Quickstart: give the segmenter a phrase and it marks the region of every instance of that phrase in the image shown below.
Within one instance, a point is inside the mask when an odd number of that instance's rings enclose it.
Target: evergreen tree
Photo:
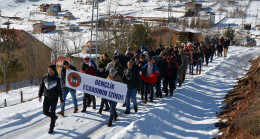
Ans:
[[[22,71],[20,69],[22,66],[16,58],[14,54],[14,53],[16,50],[21,48],[18,42],[18,40],[14,29],[9,29],[9,25],[7,28],[4,28],[0,30],[0,61],[1,71],[0,75],[3,79],[3,83],[5,84],[6,93],[8,93],[8,79],[10,79],[10,77],[15,76],[16,72]]]
[[[148,27],[147,27],[143,25],[138,25],[133,28],[131,43],[131,47],[135,49],[140,47],[143,43],[146,47],[147,46],[151,45],[154,41],[150,35],[149,36],[150,31],[149,31]]]
[[[224,35],[229,38],[230,38],[231,42],[235,36],[235,30],[231,28],[233,27],[230,26],[230,23],[227,28],[227,30],[226,30]]]
[[[195,28],[196,24],[195,26],[195,19],[193,17],[190,25],[190,28]]]

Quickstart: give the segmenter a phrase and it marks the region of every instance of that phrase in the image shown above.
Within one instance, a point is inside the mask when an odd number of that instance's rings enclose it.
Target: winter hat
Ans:
[[[118,54],[119,55],[120,54],[119,50],[115,50],[114,54]]]
[[[88,56],[86,56],[82,59],[85,60],[90,60],[90,57]]]
[[[145,47],[143,43],[141,46],[142,47],[140,48],[145,50]]]
[[[63,64],[64,65],[69,65],[69,62],[68,61],[64,61]]]
[[[147,51],[144,51],[143,54],[147,57],[149,57],[149,55]]]
[[[117,61],[114,63],[114,67],[121,67],[121,63],[120,65],[119,61]]]
[[[98,66],[98,68],[104,68],[104,64],[102,63],[101,62]]]
[[[54,71],[56,71],[56,65],[51,65],[47,68],[50,68]]]
[[[136,54],[135,53],[134,58],[138,58],[139,60],[139,54]]]
[[[128,49],[125,54],[126,55],[131,53]]]
[[[109,70],[109,74],[114,74],[114,75],[118,72],[113,68]]]

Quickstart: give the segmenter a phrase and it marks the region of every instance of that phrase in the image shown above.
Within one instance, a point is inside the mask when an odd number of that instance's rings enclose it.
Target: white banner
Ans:
[[[125,101],[127,90],[127,85],[122,83],[113,81],[98,77],[86,74],[71,70],[67,70],[66,73],[66,87],[67,87],[90,94],[96,96],[100,97],[117,102],[124,103]]]

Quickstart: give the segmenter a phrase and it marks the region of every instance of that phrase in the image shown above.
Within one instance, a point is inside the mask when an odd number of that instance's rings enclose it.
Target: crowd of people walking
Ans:
[[[180,46],[168,46],[164,47],[161,45],[155,50],[152,49],[143,45],[137,50],[132,51],[128,50],[123,55],[119,50],[115,50],[112,61],[107,53],[102,54],[97,64],[88,56],[84,57],[83,60],[80,72],[86,74],[124,83],[127,85],[127,91],[125,103],[122,105],[126,107],[124,114],[131,114],[131,102],[133,103],[134,113],[138,112],[138,104],[136,100],[136,95],[140,94],[143,103],[153,102],[154,98],[161,98],[175,95],[174,91],[178,86],[181,87],[185,80],[186,74],[195,75],[201,74],[204,63],[207,67],[211,61],[212,62],[214,56],[221,57],[224,49],[224,57],[227,57],[228,47],[230,44],[230,40],[222,37],[218,39],[214,38],[206,41],[182,42]],[[57,117],[55,113],[58,97],[60,97],[61,105],[61,111],[57,113],[64,116],[65,112],[66,97],[69,92],[71,94],[74,106],[74,113],[78,113],[78,104],[76,96],[76,91],[66,87],[65,82],[66,70],[78,70],[67,61],[64,61],[61,71],[61,78],[60,82],[54,65],[50,65],[48,69],[48,74],[43,77],[40,87],[39,96],[39,102],[44,92],[45,96],[43,110],[45,115],[50,117],[51,121],[49,133],[51,134],[53,131]],[[101,98],[101,104],[98,113],[102,115],[102,111],[110,111],[110,117],[107,126],[111,126],[113,122],[117,119],[118,115],[116,111],[117,102]],[[88,107],[92,104],[92,108],[96,110],[96,98],[95,96],[84,93],[83,98],[83,108],[80,112],[86,112]],[[47,111],[51,108],[51,112]]]

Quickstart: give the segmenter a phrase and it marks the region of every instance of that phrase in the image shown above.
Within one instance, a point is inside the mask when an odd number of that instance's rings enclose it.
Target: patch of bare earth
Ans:
[[[238,80],[238,84],[234,86],[234,89],[227,94],[223,103],[227,103],[226,104],[221,112],[217,118],[223,119],[215,125],[218,127],[223,134],[220,136],[214,138],[219,139],[234,139],[232,138],[243,139],[260,138],[260,57],[250,61],[252,64],[247,74],[242,78]]]

